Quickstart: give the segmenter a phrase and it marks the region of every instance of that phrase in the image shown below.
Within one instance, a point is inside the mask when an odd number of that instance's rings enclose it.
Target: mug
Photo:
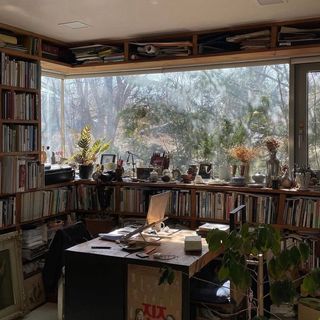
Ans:
[[[164,222],[160,222],[160,223],[154,225],[154,226],[151,228],[157,232],[159,232],[163,231],[164,227],[165,229],[165,224]]]

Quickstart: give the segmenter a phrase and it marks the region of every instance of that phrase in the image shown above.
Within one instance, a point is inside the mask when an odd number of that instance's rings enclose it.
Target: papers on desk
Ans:
[[[116,241],[121,239],[122,237],[135,230],[137,228],[129,227],[125,227],[123,228],[117,229],[108,233],[99,233],[99,237],[103,240],[112,241]]]
[[[199,235],[203,237],[206,237],[209,231],[216,229],[217,229],[228,232],[229,230],[229,226],[230,225],[226,224],[210,223],[206,223],[198,227],[198,229],[196,230]]]
[[[173,229],[165,227],[163,230],[159,231],[155,231],[155,230],[151,228],[144,231],[142,234],[147,236],[149,237],[166,238],[170,238],[176,234],[176,233],[180,231],[180,229]]]
[[[229,225],[227,224],[210,223],[206,223],[198,227],[199,230],[208,231],[212,230],[217,229],[224,231],[228,231],[229,229]]]

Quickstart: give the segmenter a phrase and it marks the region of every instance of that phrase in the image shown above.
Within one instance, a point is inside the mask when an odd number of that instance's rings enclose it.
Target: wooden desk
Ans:
[[[160,276],[159,267],[166,265],[172,267],[176,273],[177,279],[181,278],[180,296],[178,300],[181,301],[181,319],[190,320],[190,288],[189,279],[209,262],[218,256],[220,252],[210,252],[204,238],[203,240],[202,252],[198,255],[189,255],[184,252],[184,236],[195,233],[191,231],[181,231],[172,238],[161,240],[161,244],[150,254],[149,258],[139,258],[136,254],[123,251],[119,245],[113,242],[104,241],[97,238],[70,248],[66,251],[65,300],[65,320],[95,320],[106,319],[119,320],[132,319],[132,309],[129,313],[127,305],[131,294],[130,283],[130,272],[137,271],[141,265],[141,272],[151,271],[157,268],[157,281]],[[175,259],[162,261],[153,257],[155,251],[167,255],[174,255]],[[109,246],[111,249],[92,249],[91,246]],[[160,290],[158,284],[156,280],[156,290]],[[177,298],[176,292],[172,300]]]

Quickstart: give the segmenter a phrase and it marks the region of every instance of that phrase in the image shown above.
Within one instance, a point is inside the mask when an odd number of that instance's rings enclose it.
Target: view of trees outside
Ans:
[[[147,165],[153,152],[169,152],[172,166],[185,170],[188,165],[205,161],[213,162],[215,168],[223,164],[230,164],[231,160],[228,151],[232,146],[241,145],[259,147],[265,137],[272,136],[281,140],[281,146],[278,155],[282,163],[288,163],[288,120],[289,66],[285,64],[254,66],[152,74],[70,79],[65,80],[65,152],[67,156],[74,152],[75,136],[85,124],[91,125],[94,137],[99,138],[104,137],[112,143],[110,151],[126,159],[126,150],[137,155],[137,161],[141,160]],[[44,122],[43,129],[46,137],[60,136],[60,126],[50,119],[50,124]],[[266,152],[261,152],[259,157],[252,163],[256,170],[265,170]],[[43,85],[42,91],[50,90],[51,86]],[[55,108],[55,102],[45,108]],[[48,124],[48,130],[56,129],[46,134]],[[46,77],[42,82],[49,82]],[[43,106],[48,102],[43,101]]]
[[[62,150],[63,132],[61,129],[61,80],[56,78],[48,77],[42,77],[41,90],[41,102],[42,132],[42,145],[46,147],[46,146],[50,146],[50,150],[57,152],[58,151]]]
[[[320,123],[320,72],[309,72],[307,81],[308,99],[308,158],[310,167],[316,169],[320,169],[320,143],[319,139],[320,129],[319,127]]]

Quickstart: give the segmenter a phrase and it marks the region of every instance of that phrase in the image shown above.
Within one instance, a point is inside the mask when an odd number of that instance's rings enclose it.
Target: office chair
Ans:
[[[58,310],[59,320],[63,318],[64,273],[65,257],[65,250],[75,245],[92,239],[91,235],[86,228],[83,222],[77,222],[77,223],[70,225],[56,231],[56,233],[49,247],[49,249],[46,255],[45,262],[42,274],[46,296],[54,300],[58,300]]]

